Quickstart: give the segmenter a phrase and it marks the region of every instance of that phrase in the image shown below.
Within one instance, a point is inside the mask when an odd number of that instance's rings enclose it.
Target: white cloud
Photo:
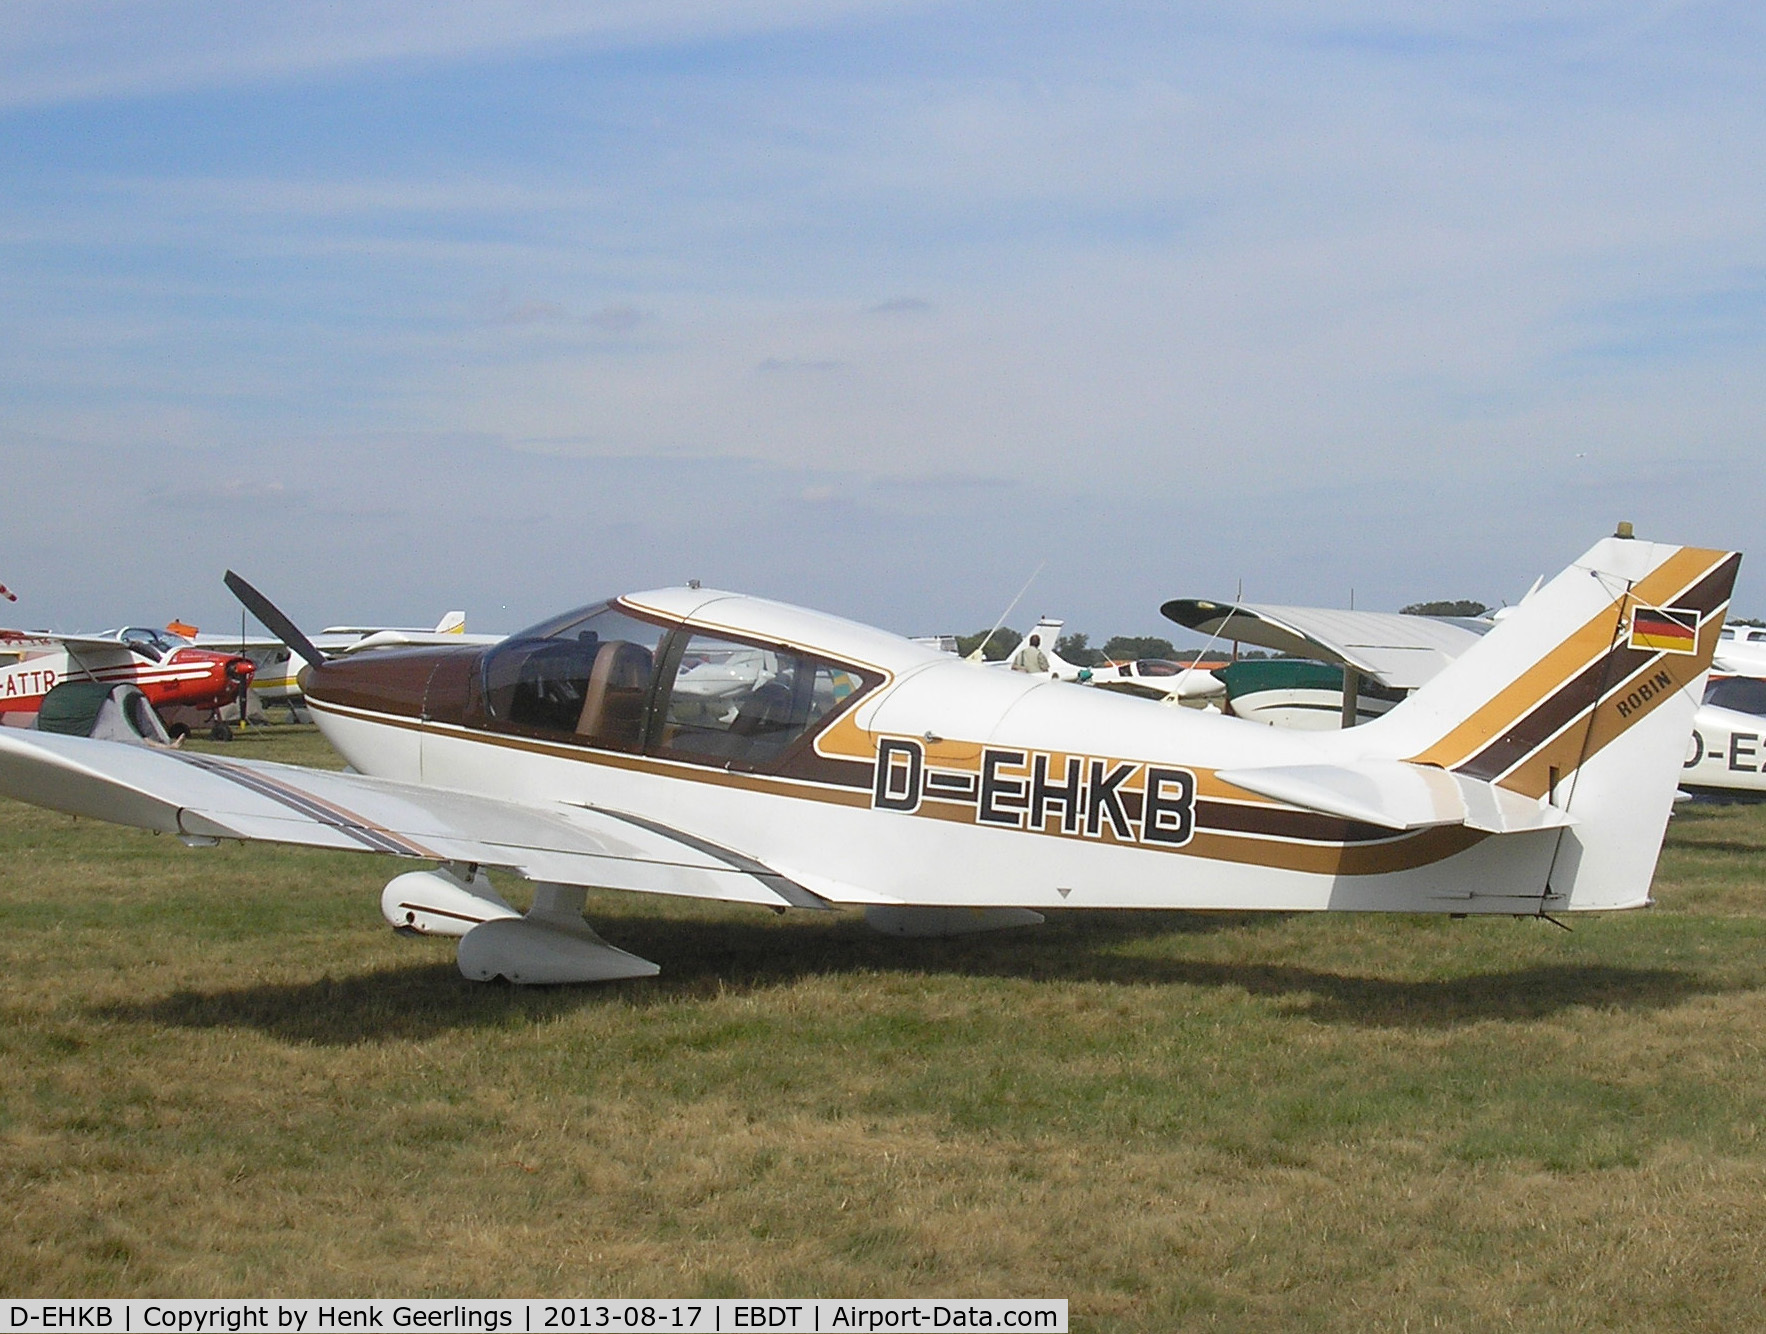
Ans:
[[[431,61],[557,50],[561,44],[593,49],[715,39],[834,22],[851,15],[906,8],[906,0],[619,0],[505,0],[493,6],[470,0],[365,0],[361,2],[232,4],[229,0],[18,0],[0,8],[0,105],[17,106],[243,85],[391,62]]]

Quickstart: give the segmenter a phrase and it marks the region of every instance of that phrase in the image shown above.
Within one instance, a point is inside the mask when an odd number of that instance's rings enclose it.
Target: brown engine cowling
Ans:
[[[298,678],[302,693],[313,701],[407,717],[458,723],[464,722],[477,690],[478,668],[484,649],[476,646],[447,646],[374,649],[354,655],[345,655],[305,667]]]

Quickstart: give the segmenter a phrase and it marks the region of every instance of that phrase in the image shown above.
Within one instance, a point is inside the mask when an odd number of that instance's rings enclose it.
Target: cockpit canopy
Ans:
[[[176,646],[162,631],[139,627],[127,627],[117,633],[120,641],[133,652],[151,661],[159,661]]]
[[[557,616],[513,636],[486,652],[481,663],[484,724],[494,729],[634,753],[641,752],[724,767],[770,768],[880,678],[861,670],[784,646],[750,642],[631,614],[613,602],[602,602]]]

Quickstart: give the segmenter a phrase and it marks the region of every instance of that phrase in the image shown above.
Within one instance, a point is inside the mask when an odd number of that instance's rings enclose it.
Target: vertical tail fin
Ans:
[[[1533,593],[1476,645],[1384,718],[1360,730],[1362,744],[1381,753],[1478,779],[1567,810],[1576,822],[1562,834],[1548,889],[1548,906],[1577,909],[1628,907],[1645,902],[1703,686],[1739,566],[1737,554],[1611,537],[1597,544],[1570,568]]]

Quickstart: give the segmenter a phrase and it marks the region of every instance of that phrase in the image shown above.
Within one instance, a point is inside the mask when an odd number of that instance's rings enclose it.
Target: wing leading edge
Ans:
[[[257,840],[509,869],[533,881],[760,904],[769,907],[832,907],[826,900],[750,858],[670,827],[609,811],[556,802],[541,808],[359,775],[218,757],[80,737],[0,730],[0,793],[52,809],[176,835],[194,841],[213,839]]]

